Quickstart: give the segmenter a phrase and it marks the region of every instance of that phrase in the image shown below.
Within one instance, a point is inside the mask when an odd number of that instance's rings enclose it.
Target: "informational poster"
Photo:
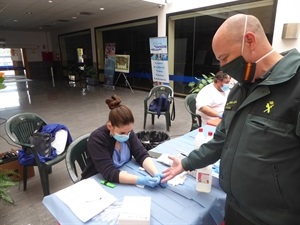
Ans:
[[[129,73],[130,63],[130,55],[115,55],[115,62],[116,60],[115,67],[115,71],[118,72],[125,73]]]
[[[169,83],[169,77],[168,62],[167,41],[167,37],[154,37],[149,39],[150,44],[151,62],[153,78],[153,82],[164,83]]]
[[[114,89],[114,82],[115,64],[115,58],[116,44],[114,43],[105,43],[105,57],[104,76],[104,86],[108,88]]]

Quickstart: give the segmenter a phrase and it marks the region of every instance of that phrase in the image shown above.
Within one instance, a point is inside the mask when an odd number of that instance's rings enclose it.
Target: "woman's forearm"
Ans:
[[[142,166],[143,166],[144,169],[152,176],[158,173],[158,171],[152,159],[153,158],[147,157],[144,161]]]

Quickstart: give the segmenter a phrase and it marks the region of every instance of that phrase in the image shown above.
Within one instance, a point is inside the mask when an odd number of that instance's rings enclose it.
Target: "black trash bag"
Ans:
[[[169,135],[166,133],[161,131],[157,131],[153,130],[154,131],[142,131],[137,133],[137,135],[139,139],[143,145],[146,149],[147,151],[155,147],[165,141],[170,139]]]

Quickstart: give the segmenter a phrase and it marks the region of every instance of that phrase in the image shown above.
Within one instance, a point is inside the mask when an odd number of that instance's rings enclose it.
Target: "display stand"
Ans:
[[[115,70],[116,72],[120,72],[116,81],[114,85],[114,88],[117,83],[121,75],[124,77],[126,86],[130,86],[128,87],[130,88],[132,93],[134,94],[133,89],[132,89],[130,84],[125,73],[129,73],[130,57],[129,55],[115,55],[116,62],[115,65]]]
[[[121,75],[123,75],[123,78],[124,76],[126,86],[130,86],[128,87],[130,88],[132,93],[134,94],[134,93],[133,89],[132,89],[130,84],[128,80],[126,75],[124,75],[126,74],[122,72],[120,73],[119,73],[118,77],[114,85],[114,87],[115,87]]]

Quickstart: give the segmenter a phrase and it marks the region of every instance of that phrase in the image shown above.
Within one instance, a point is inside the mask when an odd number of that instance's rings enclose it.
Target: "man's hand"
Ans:
[[[184,170],[181,163],[181,159],[175,156],[171,156],[171,155],[167,157],[173,161],[172,166],[163,171],[164,178],[161,181],[161,183],[164,183],[173,178],[177,175],[183,172]]]

